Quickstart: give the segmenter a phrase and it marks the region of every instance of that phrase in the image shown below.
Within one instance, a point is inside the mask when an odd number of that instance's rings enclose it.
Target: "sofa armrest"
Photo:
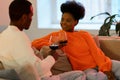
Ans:
[[[108,41],[104,40],[100,40],[100,47],[105,54],[107,56],[111,58],[112,59],[116,60],[120,60],[120,41],[112,40],[106,40]]]
[[[118,60],[120,61],[120,39],[116,39],[113,37],[108,37],[104,38],[106,37],[102,38],[104,37],[100,38],[99,36],[99,41],[101,50],[104,52],[106,56],[110,57],[111,59]]]

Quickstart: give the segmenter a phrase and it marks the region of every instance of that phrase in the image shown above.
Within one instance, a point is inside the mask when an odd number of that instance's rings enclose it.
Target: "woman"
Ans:
[[[54,34],[55,35],[62,31],[65,31],[67,36],[67,41],[68,39],[67,45],[61,48],[66,54],[70,61],[72,65],[74,71],[75,70],[81,70],[85,72],[87,76],[88,80],[90,79],[94,80],[98,80],[99,76],[97,77],[93,75],[95,74],[91,74],[91,72],[95,72],[96,75],[104,73],[105,74],[109,77],[106,77],[110,80],[114,80],[114,78],[113,71],[116,77],[120,76],[120,74],[116,74],[118,73],[113,70],[115,68],[113,64],[112,66],[112,61],[106,56],[104,54],[97,46],[92,37],[88,32],[84,31],[75,31],[75,26],[78,24],[79,20],[83,18],[85,14],[85,9],[83,5],[81,3],[73,1],[67,1],[67,2],[62,4],[61,6],[61,10],[62,14],[61,22],[60,22],[62,30],[61,30],[57,32],[53,32],[50,34],[42,38],[37,39],[32,42],[32,46],[40,50],[42,46],[49,45],[49,41],[50,36]],[[102,79],[99,80],[105,80],[106,78]],[[118,62],[117,62],[119,66],[120,63]],[[92,76],[94,77],[91,77]]]

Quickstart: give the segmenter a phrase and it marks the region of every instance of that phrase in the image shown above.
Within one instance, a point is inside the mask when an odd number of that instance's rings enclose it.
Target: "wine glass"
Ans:
[[[61,31],[57,34],[59,34],[59,49],[56,50],[58,51],[56,51],[59,56],[65,56],[66,55],[65,52],[65,48],[67,47],[65,47],[67,44],[68,40],[67,39],[67,35],[65,31]]]
[[[50,46],[49,47],[53,50],[54,50],[58,49],[59,45],[58,41],[59,37],[56,35],[51,35],[49,41]]]
[[[58,34],[52,35],[51,34],[49,41],[50,46],[49,47],[54,50],[55,50],[62,47],[66,45],[67,41],[67,39],[66,32],[62,31],[58,32]]]
[[[60,31],[59,34],[59,43],[62,45],[66,45],[68,41],[67,40],[67,36],[65,31]]]

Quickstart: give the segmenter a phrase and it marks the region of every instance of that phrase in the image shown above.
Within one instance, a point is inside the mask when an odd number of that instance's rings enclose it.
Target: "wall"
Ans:
[[[8,6],[11,1],[12,0],[0,0],[0,25],[4,26],[9,24],[8,11]]]
[[[38,29],[37,26],[37,13],[36,8],[37,4],[36,6],[36,0],[28,0],[31,1],[33,5],[34,11],[33,22],[32,20],[31,26],[29,30],[25,31],[28,36],[30,37],[31,41],[36,38],[42,37],[43,36],[53,31],[57,31],[57,29]],[[12,0],[0,0],[0,7],[1,5],[0,10],[1,10],[0,15],[0,26],[7,26],[9,23],[8,9],[8,7],[10,3]],[[98,32],[99,31],[90,30],[86,30],[93,34],[97,34]]]

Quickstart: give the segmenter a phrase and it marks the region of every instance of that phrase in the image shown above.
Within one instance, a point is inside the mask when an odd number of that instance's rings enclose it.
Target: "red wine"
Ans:
[[[49,46],[52,50],[54,50],[58,49],[59,46],[54,44],[53,44]]]
[[[60,44],[65,44],[69,41],[65,40],[64,41],[60,41]]]

